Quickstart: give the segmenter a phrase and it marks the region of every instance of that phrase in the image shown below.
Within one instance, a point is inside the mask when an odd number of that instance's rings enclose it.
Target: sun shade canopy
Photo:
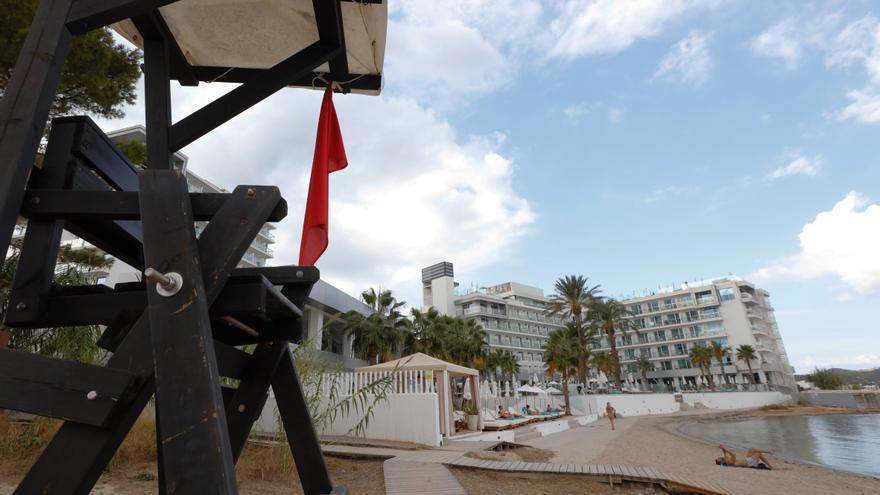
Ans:
[[[356,372],[377,372],[398,370],[447,371],[452,375],[456,375],[479,376],[479,371],[474,369],[458,365],[444,361],[422,353],[416,353],[391,361],[371,366],[357,368]]]
[[[193,74],[198,81],[245,82],[261,71],[269,69],[319,40],[321,27],[311,0],[180,0],[160,8],[160,29],[167,29],[179,49],[174,51],[192,68],[184,71],[172,65],[172,77],[181,81]],[[345,56],[319,66],[307,76],[293,82],[289,86],[314,88],[325,87],[328,79],[341,83],[344,89],[363,94],[378,94],[381,90],[387,22],[387,0],[341,0],[339,4],[341,12]],[[111,26],[121,35],[137,46],[143,48],[144,38],[131,18]],[[319,0],[329,2],[338,0]]]

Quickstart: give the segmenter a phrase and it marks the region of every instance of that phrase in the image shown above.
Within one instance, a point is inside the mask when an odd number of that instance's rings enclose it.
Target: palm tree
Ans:
[[[725,371],[724,358],[730,354],[730,348],[713,341],[710,346],[713,356],[719,363],[721,372],[726,384],[730,386],[730,380]]]
[[[702,345],[696,345],[688,352],[692,363],[700,369],[701,376],[705,377],[708,382],[710,387],[715,388],[714,380],[711,375],[710,367],[713,356],[711,349]]]
[[[623,304],[611,298],[602,298],[594,301],[589,308],[589,314],[591,322],[607,337],[610,342],[610,354],[614,361],[614,365],[612,369],[613,379],[616,385],[620,387],[621,381],[620,362],[616,344],[616,337],[618,334],[623,335],[632,328],[632,323],[627,317],[633,315]]]
[[[600,294],[599,285],[589,287],[588,278],[581,275],[568,275],[556,280],[554,288],[556,292],[551,296],[546,312],[548,316],[560,315],[571,318],[577,330],[577,339],[581,351],[585,351],[588,347],[587,340],[587,330],[584,326],[584,319],[589,306]],[[582,383],[586,383],[587,367],[587,356],[582,352],[578,357],[578,378]]]
[[[488,353],[486,361],[487,365],[486,368],[490,377],[494,379],[496,382],[499,381],[498,371],[501,367],[504,357],[504,353],[509,351],[499,349],[495,349]]]
[[[375,364],[392,359],[397,351],[401,349],[403,343],[409,331],[410,323],[399,311],[405,302],[396,300],[390,290],[378,291],[371,288],[361,294],[362,299],[372,310],[371,314],[366,316],[353,310],[342,315],[343,330],[347,336],[354,336],[353,349],[357,357],[369,360],[370,364]]]
[[[612,374],[612,371],[615,365],[615,360],[609,352],[605,351],[600,351],[593,354],[591,358],[592,366],[601,372],[605,373],[606,376]]]
[[[754,386],[754,376],[751,365],[751,360],[757,359],[757,355],[755,349],[750,345],[740,345],[736,350],[736,359],[744,361],[747,365],[749,372],[749,380]]]
[[[565,414],[571,415],[569,391],[568,383],[571,376],[577,372],[581,355],[577,352],[579,337],[574,326],[567,327],[550,332],[544,350],[543,360],[546,365],[546,374],[551,377],[558,372],[562,375],[562,386],[565,405]]]
[[[654,365],[646,356],[641,356],[635,361],[634,365],[640,373],[642,377],[643,384],[647,387],[647,372],[654,371]]]

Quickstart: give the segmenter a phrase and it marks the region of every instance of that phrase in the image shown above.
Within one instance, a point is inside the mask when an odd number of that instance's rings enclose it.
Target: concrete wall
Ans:
[[[768,405],[777,404],[781,404],[791,400],[791,396],[779,392],[774,391],[770,392],[740,392],[696,393],[682,393],[682,400],[693,408],[698,403],[710,409],[734,409],[762,407]]]
[[[424,394],[393,394],[374,408],[374,413],[364,434],[365,438],[416,443],[435,447],[441,445],[441,437],[439,423],[439,407],[436,393]],[[261,433],[277,433],[279,429],[277,417],[277,407],[274,398],[271,394],[260,418],[254,425],[254,431]],[[361,418],[352,410],[347,418],[340,415],[330,424],[325,426],[318,434],[339,436],[347,434]]]
[[[830,407],[842,407],[852,409],[873,409],[880,408],[880,392],[874,391],[850,391],[808,391],[802,392],[798,395],[798,399],[803,400],[812,405]]]
[[[592,400],[592,411],[601,416],[605,415],[606,403],[610,402],[620,416],[624,417],[674,413],[680,410],[680,404],[675,401],[673,394],[615,394],[611,395],[580,396]]]

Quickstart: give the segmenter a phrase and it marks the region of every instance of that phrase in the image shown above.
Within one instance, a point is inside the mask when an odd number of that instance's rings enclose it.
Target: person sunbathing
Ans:
[[[774,468],[763,454],[772,454],[773,450],[764,450],[753,448],[749,448],[745,455],[745,460],[738,459],[736,454],[722,445],[719,446],[723,453],[723,457],[715,458],[715,465],[735,467],[744,467],[748,468],[772,470]]]
[[[526,405],[526,414],[531,416],[535,416],[540,414],[538,410],[534,408],[530,405]]]
[[[516,414],[504,409],[503,407],[499,405],[497,413],[499,418],[510,419],[522,417],[522,415]]]

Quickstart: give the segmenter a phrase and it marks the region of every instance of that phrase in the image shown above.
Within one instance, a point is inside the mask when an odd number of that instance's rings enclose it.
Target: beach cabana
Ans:
[[[440,418],[440,429],[442,436],[451,436],[455,431],[453,416],[453,408],[451,378],[471,378],[466,382],[470,387],[470,396],[477,399],[480,395],[478,389],[479,370],[474,369],[450,363],[423,353],[415,353],[392,361],[370,366],[358,368],[354,371],[361,372],[419,371],[433,371],[436,380]],[[482,429],[482,414],[479,423],[479,428]]]

